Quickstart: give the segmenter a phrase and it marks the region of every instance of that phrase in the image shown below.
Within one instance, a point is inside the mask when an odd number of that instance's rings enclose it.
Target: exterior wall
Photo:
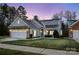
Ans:
[[[37,37],[37,31],[35,30],[33,30],[33,37]]]
[[[54,36],[53,35],[54,30],[57,30],[60,36],[62,35],[62,30],[58,29],[55,29],[51,28],[53,29],[44,29],[44,36],[47,35],[48,35],[48,31],[49,31],[49,35],[50,35]]]
[[[69,28],[69,38],[73,38],[73,33],[72,28]]]
[[[53,37],[53,29],[44,29],[44,36],[47,35],[52,35]],[[48,32],[49,32],[49,33],[48,34]]]
[[[39,29],[34,29],[33,32],[33,37],[40,37],[41,35],[41,33]]]
[[[61,24],[61,20],[59,20],[58,23],[59,26],[58,27],[56,30],[58,31],[60,36],[62,35]]]
[[[40,29],[30,29],[30,34],[32,34],[32,37],[40,37],[41,36],[41,32]]]

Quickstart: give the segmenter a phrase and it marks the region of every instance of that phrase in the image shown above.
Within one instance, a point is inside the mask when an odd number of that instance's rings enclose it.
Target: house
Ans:
[[[10,24],[9,29],[10,27],[10,36],[14,38],[29,38],[32,34],[34,38],[35,37],[36,37],[40,36],[40,32],[39,34],[40,30],[44,27],[42,26],[38,23],[34,21],[28,20],[27,21],[25,17],[24,19],[19,17],[18,17]]]
[[[13,22],[9,25],[10,37],[15,38],[19,38],[23,39],[33,37],[44,37],[46,35],[52,35],[53,37],[53,31],[56,30],[58,31],[61,36],[61,31],[60,33],[61,29],[61,21],[59,20],[51,20],[53,19],[47,20],[38,20],[38,21],[34,19],[30,20],[26,19],[28,18],[22,17],[22,18],[18,16],[18,17],[15,18]]]
[[[78,20],[67,20],[68,28],[74,23]]]
[[[79,20],[78,20],[72,24],[69,28],[69,34],[70,38],[72,38],[76,40],[79,40]]]

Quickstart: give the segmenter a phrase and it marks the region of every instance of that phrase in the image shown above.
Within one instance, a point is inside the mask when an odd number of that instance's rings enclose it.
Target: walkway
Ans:
[[[16,39],[16,38],[2,38],[2,39],[0,39],[0,42],[5,42],[5,41],[23,40],[23,39]],[[25,40],[25,39],[24,40]]]
[[[0,43],[0,48],[2,48],[14,50],[22,51],[27,52],[38,53],[48,55],[79,55],[79,52],[66,51],[56,50],[51,49],[39,48],[33,47],[23,46],[13,45]]]

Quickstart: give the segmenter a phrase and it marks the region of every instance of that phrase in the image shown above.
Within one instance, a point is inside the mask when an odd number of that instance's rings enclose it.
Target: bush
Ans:
[[[59,38],[59,34],[57,30],[56,31],[55,29],[53,34],[54,38]]]
[[[68,30],[63,30],[63,35],[61,36],[65,37],[68,37],[69,35]]]
[[[52,37],[52,35],[45,35],[45,37]]]
[[[4,36],[9,35],[9,31],[8,27],[3,25],[4,24],[0,24],[0,36]]]
[[[30,38],[34,37],[33,36],[33,34],[30,34]]]

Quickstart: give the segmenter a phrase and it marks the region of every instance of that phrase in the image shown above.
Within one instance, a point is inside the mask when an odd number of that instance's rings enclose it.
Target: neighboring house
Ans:
[[[51,20],[53,19],[49,20],[43,20],[37,21],[33,19],[34,20],[27,20],[27,18],[16,17],[14,21],[9,25],[10,32],[10,36],[13,38],[20,38],[25,39],[23,38],[37,37],[44,37],[46,35],[52,35],[53,37],[53,31],[56,30],[58,31],[61,36],[61,31],[60,33],[61,29],[61,21],[59,20]]]
[[[79,39],[79,20],[78,20],[72,24],[69,28],[69,33],[71,38],[76,39],[76,40]]]
[[[67,20],[68,28],[74,23],[78,20]]]
[[[67,20],[67,22],[69,33],[69,37],[72,38],[73,36],[73,34],[71,30],[70,31],[71,25],[72,25],[78,20]]]

